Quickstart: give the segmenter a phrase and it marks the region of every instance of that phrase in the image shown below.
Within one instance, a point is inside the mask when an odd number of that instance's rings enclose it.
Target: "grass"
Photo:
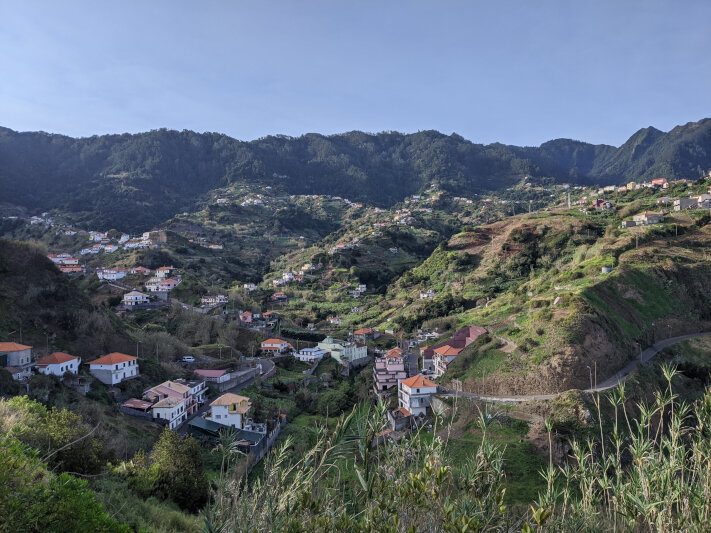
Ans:
[[[506,489],[506,502],[510,504],[519,503],[525,503],[535,500],[538,494],[545,486],[539,471],[544,467],[544,462],[538,454],[532,444],[524,439],[529,429],[525,422],[505,417],[501,417],[499,422],[492,423],[487,431],[486,439],[503,450],[504,471],[506,475],[503,485]],[[473,451],[479,448],[484,437],[482,430],[477,427],[475,423],[470,423],[462,436],[449,439],[446,443],[446,449],[447,455],[455,471],[463,465],[471,455]]]

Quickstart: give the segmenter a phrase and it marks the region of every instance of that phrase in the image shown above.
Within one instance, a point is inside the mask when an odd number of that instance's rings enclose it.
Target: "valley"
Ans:
[[[695,335],[711,332],[711,173],[678,156],[679,143],[704,142],[709,119],[665,133],[642,130],[620,148],[558,140],[533,148],[474,145],[457,136],[347,133],[339,136],[271,137],[245,144],[220,135],[165,131],[86,139],[0,131],[0,215],[0,422],[5,446],[26,469],[53,484],[69,473],[87,479],[73,487],[108,531],[196,531],[200,521],[263,525],[265,500],[341,493],[343,519],[354,495],[388,494],[386,479],[407,480],[415,463],[425,477],[433,460],[455,474],[446,481],[448,493],[521,511],[552,488],[540,471],[571,467],[575,440],[598,438],[620,422],[617,407],[639,420],[674,365],[674,387],[685,402],[703,401],[708,383],[708,337]],[[300,506],[300,523],[316,527],[321,500]],[[29,473],[16,486],[27,493],[44,490]],[[629,150],[634,143],[646,146],[646,167]],[[20,163],[22,149],[37,155],[32,167]],[[288,527],[288,511],[278,508],[280,526]],[[417,499],[418,487],[399,488]],[[28,186],[42,191],[30,199]]]

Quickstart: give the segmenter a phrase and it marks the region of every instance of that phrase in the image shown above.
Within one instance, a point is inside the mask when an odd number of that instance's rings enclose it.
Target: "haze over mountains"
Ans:
[[[277,186],[292,194],[331,194],[386,207],[435,183],[448,192],[472,194],[503,189],[519,181],[523,175],[552,178],[558,182],[611,184],[657,177],[698,179],[711,168],[711,118],[677,127],[666,133],[651,127],[638,130],[619,148],[559,138],[535,147],[519,147],[496,143],[488,145],[475,144],[459,136],[430,131],[407,134],[388,132],[370,134],[356,131],[330,136],[307,134],[297,138],[276,135],[244,143],[222,134],[161,129],[139,134],[105,135],[79,139],[40,132],[19,132],[0,127],[0,202],[37,210],[59,209],[87,215],[86,222],[98,227],[136,231],[148,229],[182,211],[192,211],[201,197],[212,189],[238,182]]]

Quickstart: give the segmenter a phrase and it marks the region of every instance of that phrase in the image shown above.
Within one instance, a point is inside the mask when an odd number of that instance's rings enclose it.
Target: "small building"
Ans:
[[[434,367],[434,376],[437,377],[444,375],[450,363],[463,351],[464,347],[457,347],[449,345],[445,345],[434,349],[433,365]]]
[[[39,372],[46,375],[52,375],[60,377],[67,373],[74,374],[78,373],[81,358],[61,352],[55,352],[47,356],[40,358],[36,362],[36,367]]]
[[[114,385],[119,383],[126,379],[130,379],[139,375],[139,367],[136,357],[116,352],[114,352],[87,363],[90,368],[90,373],[106,385]]]
[[[209,383],[221,383],[226,382],[230,380],[230,373],[226,370],[196,369],[194,373]]]
[[[164,266],[156,269],[155,273],[156,277],[160,278],[161,279],[165,279],[169,278],[173,270],[173,266]]]
[[[226,393],[219,397],[210,404],[210,409],[206,414],[204,418],[213,422],[226,426],[242,429],[247,424],[247,415],[251,407],[251,403],[249,398],[231,393]]]
[[[241,322],[248,323],[252,323],[253,319],[253,315],[251,312],[247,311],[246,312],[240,313],[239,317]]]
[[[633,220],[627,220],[621,222],[620,227],[623,228],[635,227],[636,226],[636,222]]]
[[[179,285],[181,281],[176,279],[171,278],[167,278],[162,281],[158,284],[158,291],[168,291],[172,290]]]
[[[432,396],[437,393],[437,385],[422,375],[419,375],[400,381],[398,387],[398,406],[405,409],[414,416],[426,415],[428,408],[430,408]]]
[[[152,273],[151,269],[146,268],[142,266],[131,268],[130,273],[134,275],[141,275],[146,276],[151,274]]]
[[[13,342],[0,342],[0,366],[10,366],[18,368],[29,368],[31,361],[31,351],[33,347]]]
[[[132,291],[127,293],[123,297],[123,305],[128,308],[144,305],[149,303],[150,300],[147,294],[137,291]]]
[[[184,399],[179,397],[166,397],[153,404],[151,411],[154,421],[162,425],[166,425],[171,429],[177,429],[181,424],[187,420],[187,413]]]
[[[272,301],[281,302],[286,302],[288,298],[287,299],[287,295],[283,292],[274,292],[276,293],[272,294],[271,299]]]
[[[661,213],[657,213],[649,212],[645,211],[645,212],[634,216],[633,218],[634,222],[638,225],[647,225],[660,223],[664,223],[664,215]]]
[[[362,329],[355,330],[353,334],[353,338],[363,343],[372,340],[376,339],[381,335],[378,331],[373,328],[360,328]]]
[[[119,268],[106,268],[102,269],[97,269],[96,272],[98,279],[108,281],[115,281],[124,278],[126,275],[126,270]]]
[[[206,296],[201,298],[201,304],[208,306],[215,306],[228,303],[228,299],[225,295],[219,294],[212,296]]]
[[[247,290],[248,292],[252,292],[256,290],[257,290],[257,286],[253,283],[245,283],[243,286],[243,288]]]
[[[152,421],[153,417],[151,411],[153,403],[135,398],[131,398],[119,406],[119,410],[123,413],[128,415],[137,417]]]
[[[294,352],[294,356],[298,359],[303,362],[310,363],[318,362],[326,355],[326,351],[322,349],[317,347],[311,348],[303,348],[298,352]]]
[[[359,343],[333,339],[330,335],[318,344],[318,348],[322,349],[338,362],[343,365],[348,367],[353,366],[360,366],[368,362],[367,346]]]
[[[283,353],[292,348],[292,346],[286,341],[279,339],[271,338],[266,340],[261,343],[261,350],[263,351],[275,353]]]

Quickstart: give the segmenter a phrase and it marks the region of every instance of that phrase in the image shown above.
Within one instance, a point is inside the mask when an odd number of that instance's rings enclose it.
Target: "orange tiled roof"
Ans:
[[[413,388],[432,387],[436,387],[436,384],[425,377],[421,375],[418,375],[401,381],[402,384],[408,387]]]
[[[12,352],[21,351],[33,348],[30,346],[24,345],[13,342],[0,342],[0,352]]]
[[[445,345],[435,349],[435,353],[444,356],[455,356],[460,354],[463,348],[455,348],[449,345]]]
[[[262,344],[283,344],[287,342],[284,340],[272,338],[270,339],[268,339],[262,342]]]
[[[385,354],[385,357],[391,358],[402,357],[403,353],[401,349],[399,348],[394,348],[390,350]]]
[[[78,359],[78,357],[70,355],[66,353],[62,352],[55,352],[49,355],[38,359],[37,361],[37,365],[45,365],[66,363],[67,362]]]
[[[130,361],[138,359],[136,357],[117,352],[113,352],[88,363],[86,364],[93,365],[97,364],[105,365],[109,365],[121,363]]]

